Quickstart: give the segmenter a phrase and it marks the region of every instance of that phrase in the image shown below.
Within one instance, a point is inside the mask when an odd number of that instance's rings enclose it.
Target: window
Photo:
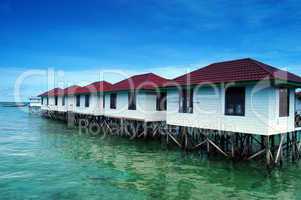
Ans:
[[[117,94],[116,93],[112,93],[111,95],[110,93],[110,108],[112,109],[116,109]]]
[[[180,91],[179,100],[179,112],[182,113],[193,113],[193,88],[187,89],[188,88],[184,88]]]
[[[103,108],[105,108],[105,94],[103,94]]]
[[[76,106],[79,107],[80,107],[80,95],[77,95],[76,98]]]
[[[62,106],[65,106],[65,100],[66,96],[62,96]]]
[[[128,109],[131,110],[136,110],[136,91],[134,90],[130,91],[129,90],[128,97],[128,104],[129,102],[128,106]]]
[[[58,96],[55,96],[55,106],[59,105],[58,104]]]
[[[279,116],[282,117],[288,117],[289,115],[290,94],[290,90],[287,88],[280,88],[279,91]]]
[[[46,97],[46,102],[48,106],[49,104],[49,99],[50,98]]]
[[[85,95],[85,107],[89,107],[90,101],[90,95]]]
[[[241,116],[245,116],[245,88],[243,87],[232,87],[226,89],[225,100],[225,115]]]
[[[159,92],[158,94],[157,92],[156,106],[156,110],[159,111],[165,111],[167,107],[167,93],[165,92]]]

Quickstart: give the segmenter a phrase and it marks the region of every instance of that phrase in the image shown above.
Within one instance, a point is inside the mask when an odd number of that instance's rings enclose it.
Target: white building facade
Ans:
[[[142,91],[142,90],[135,93],[133,98],[135,102],[131,108],[129,99],[132,99],[129,97],[133,92],[128,91],[124,91],[110,92],[105,93],[104,108],[104,115],[108,117],[119,118],[124,118],[129,119],[149,122],[160,121],[166,121],[166,107],[161,103],[162,105],[159,109],[158,100],[158,94],[153,91]]]
[[[191,127],[221,131],[245,133],[263,135],[271,135],[296,131],[295,114],[296,110],[295,103],[295,91],[297,87],[301,87],[301,78],[288,72],[277,69],[251,59],[238,60],[212,64],[208,66],[174,79],[171,85],[167,90],[167,115],[166,120],[167,124],[178,126]]]
[[[227,96],[232,94],[226,94],[226,88],[222,85],[196,87],[192,90],[193,94],[191,111],[181,112],[180,105],[180,90],[175,88],[171,88],[167,90],[167,116],[166,118],[167,124],[181,126],[193,127],[205,129],[234,132],[240,132],[253,134],[268,135],[290,132],[295,130],[295,93],[294,89],[289,89],[289,104],[288,108],[289,112],[285,115],[280,116],[280,103],[281,101],[279,88],[271,87],[266,84],[261,84],[260,86],[252,84],[245,85],[238,85],[232,88],[238,87],[241,88],[245,91],[245,96],[242,108],[238,108],[238,110],[243,109],[243,111],[227,113]],[[261,89],[257,90],[259,86]]]

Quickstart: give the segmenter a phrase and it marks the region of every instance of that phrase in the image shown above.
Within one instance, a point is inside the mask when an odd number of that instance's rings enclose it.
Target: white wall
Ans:
[[[41,97],[41,110],[48,110],[47,101],[47,97]],[[42,104],[42,100],[43,98],[43,102]]]
[[[116,109],[111,109],[110,106],[110,93],[106,93],[105,96],[105,108],[104,110],[105,116],[111,117],[122,118],[133,119],[137,120],[150,121],[148,122],[155,121],[165,121],[166,116],[166,112],[164,111],[156,111],[156,95],[153,93],[146,92],[142,92],[142,91],[136,94],[137,95],[136,100],[136,110],[129,110],[128,107],[128,94],[127,90],[122,92],[117,92],[117,98]]]
[[[68,96],[69,103],[68,110],[76,113],[86,114],[93,115],[102,115],[103,113],[102,103],[103,99],[102,94],[92,93],[94,94],[90,94],[90,102],[89,107],[85,107],[85,96],[84,94],[80,95],[80,105],[78,108],[76,105],[76,96],[72,95],[73,96]]]
[[[52,96],[47,97],[49,98],[48,110],[53,111],[57,111],[58,110],[58,106],[55,105],[55,98],[56,97]]]
[[[63,96],[58,96],[58,104],[57,108],[58,106],[58,111],[61,112],[66,112],[67,111],[68,99],[69,98],[65,97],[65,105],[62,105]]]
[[[279,117],[279,89],[275,89],[274,91],[275,91],[273,98],[275,98],[276,101],[277,102],[272,105],[275,106],[271,109],[273,109],[271,120],[272,124],[271,125],[270,134],[282,133],[294,131],[295,129],[295,90],[291,89],[290,92],[290,104],[289,109],[290,107],[289,116],[287,117]]]
[[[216,86],[215,88],[209,87],[203,87],[198,89],[194,89],[193,113],[179,113],[179,92],[175,89],[169,89],[167,99],[167,123],[173,125],[193,127],[208,129],[257,134],[267,135],[281,132],[294,131],[294,107],[291,105],[290,117],[279,119],[279,103],[277,104],[279,97],[278,89],[270,87],[267,83],[261,83],[256,85],[247,85],[246,88],[245,116],[229,116],[224,114],[225,110],[225,91],[224,86]],[[294,105],[294,97],[292,92],[291,97],[291,104]]]

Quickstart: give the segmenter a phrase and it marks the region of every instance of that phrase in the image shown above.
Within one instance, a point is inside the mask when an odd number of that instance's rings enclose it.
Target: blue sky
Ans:
[[[167,1],[157,0],[116,0],[112,1],[91,0],[87,1],[79,0],[0,0],[0,72],[1,76],[0,89],[0,101],[13,100],[15,83],[26,70],[40,70],[54,73],[56,78],[49,80],[46,75],[30,77],[24,80],[22,87],[22,99],[34,95],[54,86],[65,86],[73,84],[84,84],[104,78],[109,81],[117,81],[123,77],[108,73],[104,76],[98,74],[104,70],[116,70],[128,75],[153,71],[170,78],[213,62],[246,57],[251,57],[301,75],[301,4],[297,1],[220,1],[176,0]]]

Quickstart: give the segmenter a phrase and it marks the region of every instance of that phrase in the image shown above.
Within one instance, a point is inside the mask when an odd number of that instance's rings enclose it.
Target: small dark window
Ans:
[[[79,107],[80,107],[80,95],[77,95],[76,98],[76,106]]]
[[[41,100],[41,104],[44,105],[44,98],[42,96]]]
[[[49,104],[49,97],[46,97],[46,102],[48,106]]]
[[[85,107],[89,107],[90,101],[90,95],[85,95]]]
[[[103,108],[105,108],[105,94],[103,94]]]
[[[243,87],[232,87],[226,89],[225,100],[225,115],[241,116],[245,116],[245,88]]]
[[[159,111],[165,111],[167,107],[167,93],[165,92],[159,92],[157,95],[156,106],[156,110]]]
[[[128,109],[131,110],[136,110],[136,91],[134,90],[130,91],[129,90],[128,97],[128,104],[129,102],[128,106]]]
[[[282,88],[280,89],[279,90],[279,116],[282,117],[287,117],[289,116],[290,102],[290,90],[287,88]]]
[[[59,105],[58,104],[58,96],[55,96],[55,106]]]
[[[180,91],[179,100],[179,112],[182,113],[193,113],[193,88],[187,89],[188,88],[184,88]]]
[[[110,108],[112,109],[116,109],[117,94],[116,93],[112,93],[111,95],[110,93]]]
[[[62,97],[62,106],[65,106],[65,98],[67,97],[63,96]]]

